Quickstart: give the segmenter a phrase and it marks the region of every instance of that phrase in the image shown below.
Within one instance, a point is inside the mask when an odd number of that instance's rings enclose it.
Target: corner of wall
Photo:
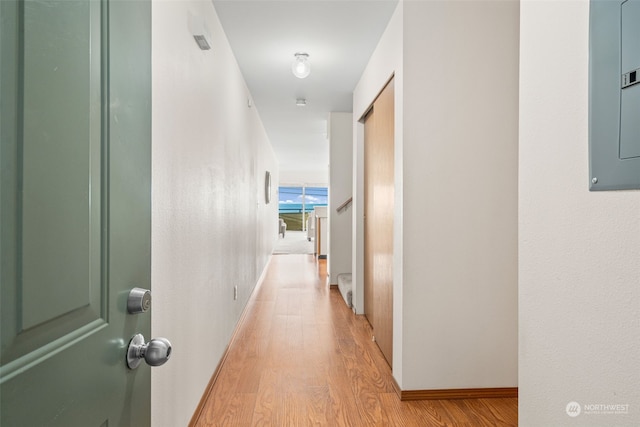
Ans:
[[[329,154],[330,160],[329,183],[329,225],[330,229],[328,267],[330,274],[330,284],[337,284],[337,275],[341,273],[351,273],[352,249],[351,235],[352,231],[352,207],[347,207],[339,213],[335,210],[352,196],[353,187],[352,182],[353,155],[352,148],[352,130],[351,123],[353,114],[347,113],[331,112],[329,120]]]
[[[395,75],[395,149],[394,172],[396,185],[394,215],[394,272],[393,359],[393,376],[402,388],[403,356],[403,322],[402,243],[403,235],[397,230],[402,230],[402,189],[397,186],[402,184],[403,158],[402,146],[403,106],[403,63],[404,1],[400,0],[398,5],[367,65],[354,92],[353,103],[353,214],[352,225],[353,235],[352,276],[354,305],[358,314],[364,313],[364,286],[363,279],[364,257],[363,197],[364,191],[364,125],[359,121],[391,77]]]

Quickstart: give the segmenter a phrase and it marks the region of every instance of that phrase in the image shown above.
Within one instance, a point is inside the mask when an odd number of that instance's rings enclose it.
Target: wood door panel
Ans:
[[[365,251],[364,263],[365,271],[364,277],[365,289],[365,313],[372,326],[377,343],[390,365],[392,365],[393,319],[393,228],[394,196],[394,83],[392,79],[384,89],[373,104],[372,110],[365,119]]]

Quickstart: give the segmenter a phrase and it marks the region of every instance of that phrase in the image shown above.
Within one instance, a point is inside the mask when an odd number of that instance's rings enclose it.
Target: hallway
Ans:
[[[378,348],[372,341],[369,325],[364,316],[356,316],[347,308],[338,291],[328,287],[326,277],[326,261],[317,262],[312,255],[281,255],[272,257],[266,275],[253,294],[212,389],[194,426],[252,426],[261,425],[284,426],[474,426],[517,426],[517,399],[489,399],[401,402],[395,392],[390,369]]]

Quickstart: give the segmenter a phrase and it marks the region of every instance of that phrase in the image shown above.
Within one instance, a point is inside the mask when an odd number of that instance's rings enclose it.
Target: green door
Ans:
[[[150,367],[144,364],[132,371],[125,364],[126,347],[136,332],[150,338],[150,312],[134,315],[127,313],[127,296],[132,287],[150,288],[151,175],[150,171],[151,115],[151,0],[0,0],[0,162],[1,345],[0,362],[0,425],[4,427],[66,426],[148,426],[150,422]]]

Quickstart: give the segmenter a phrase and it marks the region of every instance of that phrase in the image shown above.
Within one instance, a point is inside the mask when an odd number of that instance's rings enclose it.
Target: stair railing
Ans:
[[[349,197],[347,200],[338,207],[336,208],[336,212],[340,213],[341,212],[344,210],[352,203],[353,197]]]

